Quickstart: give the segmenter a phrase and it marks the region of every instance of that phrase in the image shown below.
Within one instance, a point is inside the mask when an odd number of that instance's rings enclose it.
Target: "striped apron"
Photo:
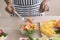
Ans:
[[[42,1],[40,0],[13,0],[14,7],[17,12],[22,16],[38,16],[39,12],[38,13],[40,6],[40,5]]]

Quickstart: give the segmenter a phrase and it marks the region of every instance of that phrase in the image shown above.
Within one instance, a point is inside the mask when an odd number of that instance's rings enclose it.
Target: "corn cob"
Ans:
[[[48,30],[42,27],[40,29],[41,32],[49,37],[50,37],[55,35]]]
[[[54,34],[55,34],[55,33],[53,29],[45,26],[43,26],[43,28],[49,31]]]

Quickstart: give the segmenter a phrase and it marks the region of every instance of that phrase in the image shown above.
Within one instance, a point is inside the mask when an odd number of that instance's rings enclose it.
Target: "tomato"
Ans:
[[[54,27],[58,29],[60,29],[60,19],[55,25]]]
[[[3,32],[1,28],[0,30],[0,34],[3,34]]]

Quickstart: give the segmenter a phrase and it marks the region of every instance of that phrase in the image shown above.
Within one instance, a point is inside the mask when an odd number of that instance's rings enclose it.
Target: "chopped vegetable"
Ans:
[[[60,40],[60,38],[54,38],[51,40]]]
[[[27,20],[31,23],[33,23],[32,20],[33,19],[27,18]]]

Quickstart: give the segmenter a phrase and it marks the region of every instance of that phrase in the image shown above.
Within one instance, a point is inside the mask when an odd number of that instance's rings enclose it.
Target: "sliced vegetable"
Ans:
[[[33,23],[32,20],[33,19],[27,18],[27,20],[31,23]]]
[[[24,22],[24,26],[27,26],[28,25],[27,22]]]
[[[60,40],[60,38],[54,38],[51,40]]]

